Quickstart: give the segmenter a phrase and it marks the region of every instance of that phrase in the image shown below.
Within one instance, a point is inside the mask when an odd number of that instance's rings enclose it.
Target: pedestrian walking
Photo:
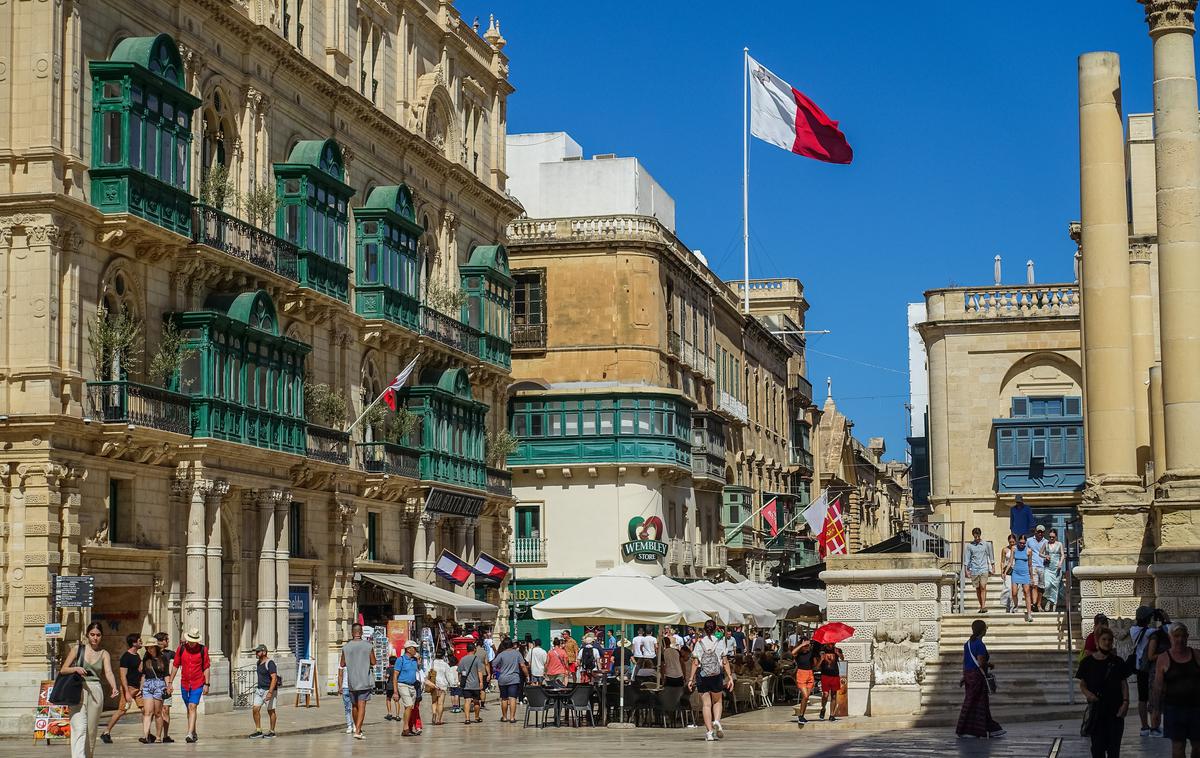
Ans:
[[[400,721],[402,716],[403,709],[400,705],[400,698],[394,688],[394,678],[390,673],[385,677],[384,684],[385,705],[386,713],[384,719],[387,721]],[[394,669],[398,656],[392,655],[389,657],[387,671],[391,673]]]
[[[476,645],[470,641],[466,646],[467,654],[463,656],[458,665],[458,670],[464,701],[464,724],[481,723],[482,719],[480,715],[479,706],[480,691],[484,680],[483,665],[476,653]],[[556,643],[561,644],[557,639]]]
[[[561,638],[555,638],[548,653],[545,668],[545,681],[549,684],[566,685],[569,671],[567,659],[562,647],[563,644]]]
[[[582,640],[583,644],[578,653],[577,668],[580,682],[589,683],[602,681],[601,666],[603,655],[599,644],[594,634],[588,632]]]
[[[84,640],[69,651],[58,674],[77,674],[84,679],[80,703],[69,707],[71,756],[75,758],[93,758],[104,699],[101,684],[102,679],[107,682],[111,698],[118,698],[120,692],[113,673],[109,652],[102,648],[102,625],[98,622],[91,622],[86,628]]]
[[[144,706],[141,691],[141,638],[139,634],[127,634],[126,639],[127,650],[120,656],[119,662],[118,679],[120,683],[120,694],[117,706],[104,732],[100,734],[100,740],[106,744],[112,744],[111,731],[123,716],[130,706],[135,706],[138,711],[142,711]]]
[[[1040,524],[1035,527],[1035,536],[1027,539],[1027,546],[1030,551],[1030,557],[1032,570],[1030,588],[1033,612],[1039,612],[1043,610],[1042,604],[1045,586],[1045,561],[1042,551],[1047,543],[1045,536],[1045,527]]]
[[[187,732],[184,742],[193,743],[198,741],[197,727],[198,713],[198,706],[203,696],[207,695],[210,685],[210,671],[211,663],[207,647],[202,644],[202,638],[198,628],[193,627],[185,634],[183,644],[175,651],[172,661],[171,672],[166,691],[168,695],[172,690],[176,676],[180,676],[180,696],[187,710]]]
[[[353,739],[365,739],[362,728],[368,702],[374,689],[373,669],[377,662],[372,644],[364,639],[362,624],[354,623],[351,628],[352,638],[343,645],[339,662],[346,670],[351,699],[353,726]]]
[[[733,691],[733,676],[729,663],[730,650],[726,640],[715,636],[716,628],[715,622],[711,620],[705,621],[703,635],[697,639],[694,652],[698,660],[698,665],[694,666],[688,684],[689,689],[699,692],[701,697],[703,718],[706,730],[705,741],[712,741],[724,737],[724,732],[720,720],[722,709],[723,694],[725,690]]]
[[[255,648],[257,684],[252,707],[252,717],[256,731],[248,736],[251,738],[274,738],[277,721],[277,694],[280,680],[276,663],[269,656],[266,644],[260,644]],[[270,727],[268,732],[263,733],[261,729],[261,712],[264,707],[267,711]]]
[[[354,734],[353,703],[353,699],[349,687],[349,681],[346,671],[346,666],[343,664],[338,667],[338,689],[342,696],[346,727],[345,734]]]
[[[1017,495],[1014,504],[1010,509],[1010,532],[1018,538],[1033,536],[1035,523],[1034,515],[1031,508],[1024,501],[1022,495]]]
[[[402,655],[395,657],[393,662],[388,680],[401,709],[401,713],[397,719],[403,723],[402,737],[414,736],[411,726],[412,711],[416,704],[416,695],[419,678],[418,643],[410,638],[405,644]]]
[[[827,644],[822,647],[819,664],[821,696],[821,709],[819,715],[819,719],[825,719],[827,704],[829,708],[829,722],[836,722],[836,714],[838,707],[837,698],[842,686],[840,671],[840,661],[844,660],[844,653],[833,644]]]
[[[1040,553],[1044,566],[1044,577],[1043,600],[1045,610],[1052,612],[1056,611],[1059,604],[1066,564],[1065,548],[1062,542],[1058,541],[1057,529],[1050,529],[1045,543],[1041,548]]]
[[[1156,630],[1152,625],[1154,616],[1153,609],[1147,606],[1139,606],[1135,612],[1135,622],[1130,631],[1130,637],[1133,643],[1133,670],[1135,674],[1138,697],[1138,712],[1141,724],[1140,736],[1161,736],[1159,714],[1150,712],[1151,681],[1154,670],[1148,652],[1150,639]]]
[[[1005,613],[1012,613],[1015,609],[1014,594],[1012,588],[1012,580],[1014,552],[1016,548],[1017,540],[1016,536],[1010,532],[1007,541],[1007,545],[1001,550],[1001,569],[1004,585],[1004,597]]]
[[[1025,604],[1025,618],[1026,622],[1032,622],[1031,609],[1031,586],[1033,568],[1030,548],[1028,547],[1024,536],[1018,536],[1016,546],[1012,552],[1012,580],[1011,599],[1014,610],[1018,608],[1018,599],[1023,597]]]
[[[533,645],[530,651],[528,663],[529,667],[531,684],[539,686],[543,684],[547,660],[547,652],[542,646],[542,640],[539,638],[534,640]]]
[[[492,663],[493,674],[499,688],[501,707],[501,722],[516,723],[517,704],[522,674],[528,675],[528,670],[518,651],[513,646],[511,640],[505,639],[500,646],[500,651]]]
[[[564,629],[562,633],[563,643],[563,651],[568,662],[569,676],[569,681],[573,682],[577,680],[577,663],[579,651],[579,644],[573,638],[569,629]]]
[[[1195,651],[1188,647],[1189,629],[1183,624],[1173,624],[1169,633],[1171,645],[1168,651],[1158,657],[1155,667],[1153,692],[1151,700],[1155,708],[1163,714],[1163,735],[1172,741],[1172,758],[1185,758],[1187,743],[1191,742],[1191,755],[1195,758],[1200,755],[1200,665]]]
[[[163,654],[159,640],[155,637],[149,637],[142,642],[145,653],[141,660],[140,671],[142,678],[142,692],[143,736],[138,740],[143,744],[149,744],[156,741],[156,735],[151,731],[152,725],[161,724],[160,714],[166,686],[166,679],[169,673],[169,660]]]
[[[994,666],[983,642],[987,629],[985,621],[977,619],[972,624],[972,635],[964,645],[963,676],[959,684],[964,688],[964,698],[956,728],[956,734],[961,737],[993,738],[1003,736],[1006,732],[991,716],[989,698],[990,685],[987,675]]]
[[[995,572],[995,566],[990,544],[982,542],[980,528],[976,527],[972,531],[972,541],[965,546],[963,558],[965,575],[968,580],[975,589],[980,613],[987,613],[986,598],[988,580],[991,574]]]
[[[445,648],[438,648],[435,659],[430,669],[429,682],[430,686],[428,690],[430,694],[433,725],[444,725],[444,710],[447,694],[458,678],[455,669],[451,667],[446,658],[446,652]]]
[[[1127,679],[1128,673],[1125,663],[1115,655],[1113,648],[1113,633],[1109,628],[1101,627],[1096,635],[1097,650],[1083,659],[1075,675],[1081,692],[1089,706],[1084,725],[1084,730],[1090,738],[1092,758],[1119,758],[1125,718],[1128,711],[1129,695]]]
[[[168,689],[164,689],[162,701],[159,708],[158,739],[162,744],[170,744],[175,741],[169,736],[170,718],[170,713],[173,702],[173,695]],[[174,657],[174,652],[169,645],[169,635],[165,632],[160,631],[154,635],[159,644],[162,656],[167,665],[168,673]]]
[[[818,654],[818,647],[806,634],[802,634],[797,637],[797,643],[790,651],[796,665],[795,675],[799,710],[798,723],[803,724],[807,723],[806,712],[808,701],[815,687],[815,678],[813,672],[813,663]]]
[[[683,673],[680,656],[680,649],[674,645],[673,636],[667,635],[662,639],[661,666],[662,685],[669,687],[682,687],[684,683]]]

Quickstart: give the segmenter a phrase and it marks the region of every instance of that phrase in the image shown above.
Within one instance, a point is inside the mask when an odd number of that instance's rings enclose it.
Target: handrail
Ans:
[[[104,423],[119,422],[187,435],[192,435],[190,405],[191,401],[188,396],[162,388],[125,380],[87,382],[87,392],[89,416],[96,416]]]
[[[298,282],[297,246],[212,206],[196,202],[192,208],[193,219],[192,236],[194,242],[208,246],[235,257]]]

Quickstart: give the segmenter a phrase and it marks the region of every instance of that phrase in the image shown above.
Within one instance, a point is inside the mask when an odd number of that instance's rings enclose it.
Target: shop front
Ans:
[[[527,634],[531,639],[541,639],[544,648],[549,648],[554,638],[560,636],[563,630],[569,630],[576,641],[580,641],[587,632],[593,632],[602,640],[606,639],[609,631],[616,633],[620,626],[589,626],[573,625],[565,620],[537,620],[532,617],[531,607],[567,589],[584,580],[580,579],[530,580],[510,580],[509,594],[516,620],[514,640],[524,640]],[[513,630],[505,630],[512,635]]]

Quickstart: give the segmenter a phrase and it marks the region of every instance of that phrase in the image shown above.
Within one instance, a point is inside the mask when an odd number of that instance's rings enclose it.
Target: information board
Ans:
[[[66,576],[58,575],[55,581],[55,603],[57,607],[64,608],[69,607],[92,608],[94,600],[94,576]]]

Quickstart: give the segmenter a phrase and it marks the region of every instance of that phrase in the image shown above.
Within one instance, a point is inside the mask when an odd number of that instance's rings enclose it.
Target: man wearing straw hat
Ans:
[[[176,651],[171,663],[171,672],[166,689],[166,695],[172,691],[175,677],[182,672],[180,687],[181,698],[187,709],[187,735],[184,742],[195,743],[198,739],[196,730],[199,701],[209,692],[210,662],[207,648],[203,645],[199,629],[193,627],[185,634],[183,643]]]

